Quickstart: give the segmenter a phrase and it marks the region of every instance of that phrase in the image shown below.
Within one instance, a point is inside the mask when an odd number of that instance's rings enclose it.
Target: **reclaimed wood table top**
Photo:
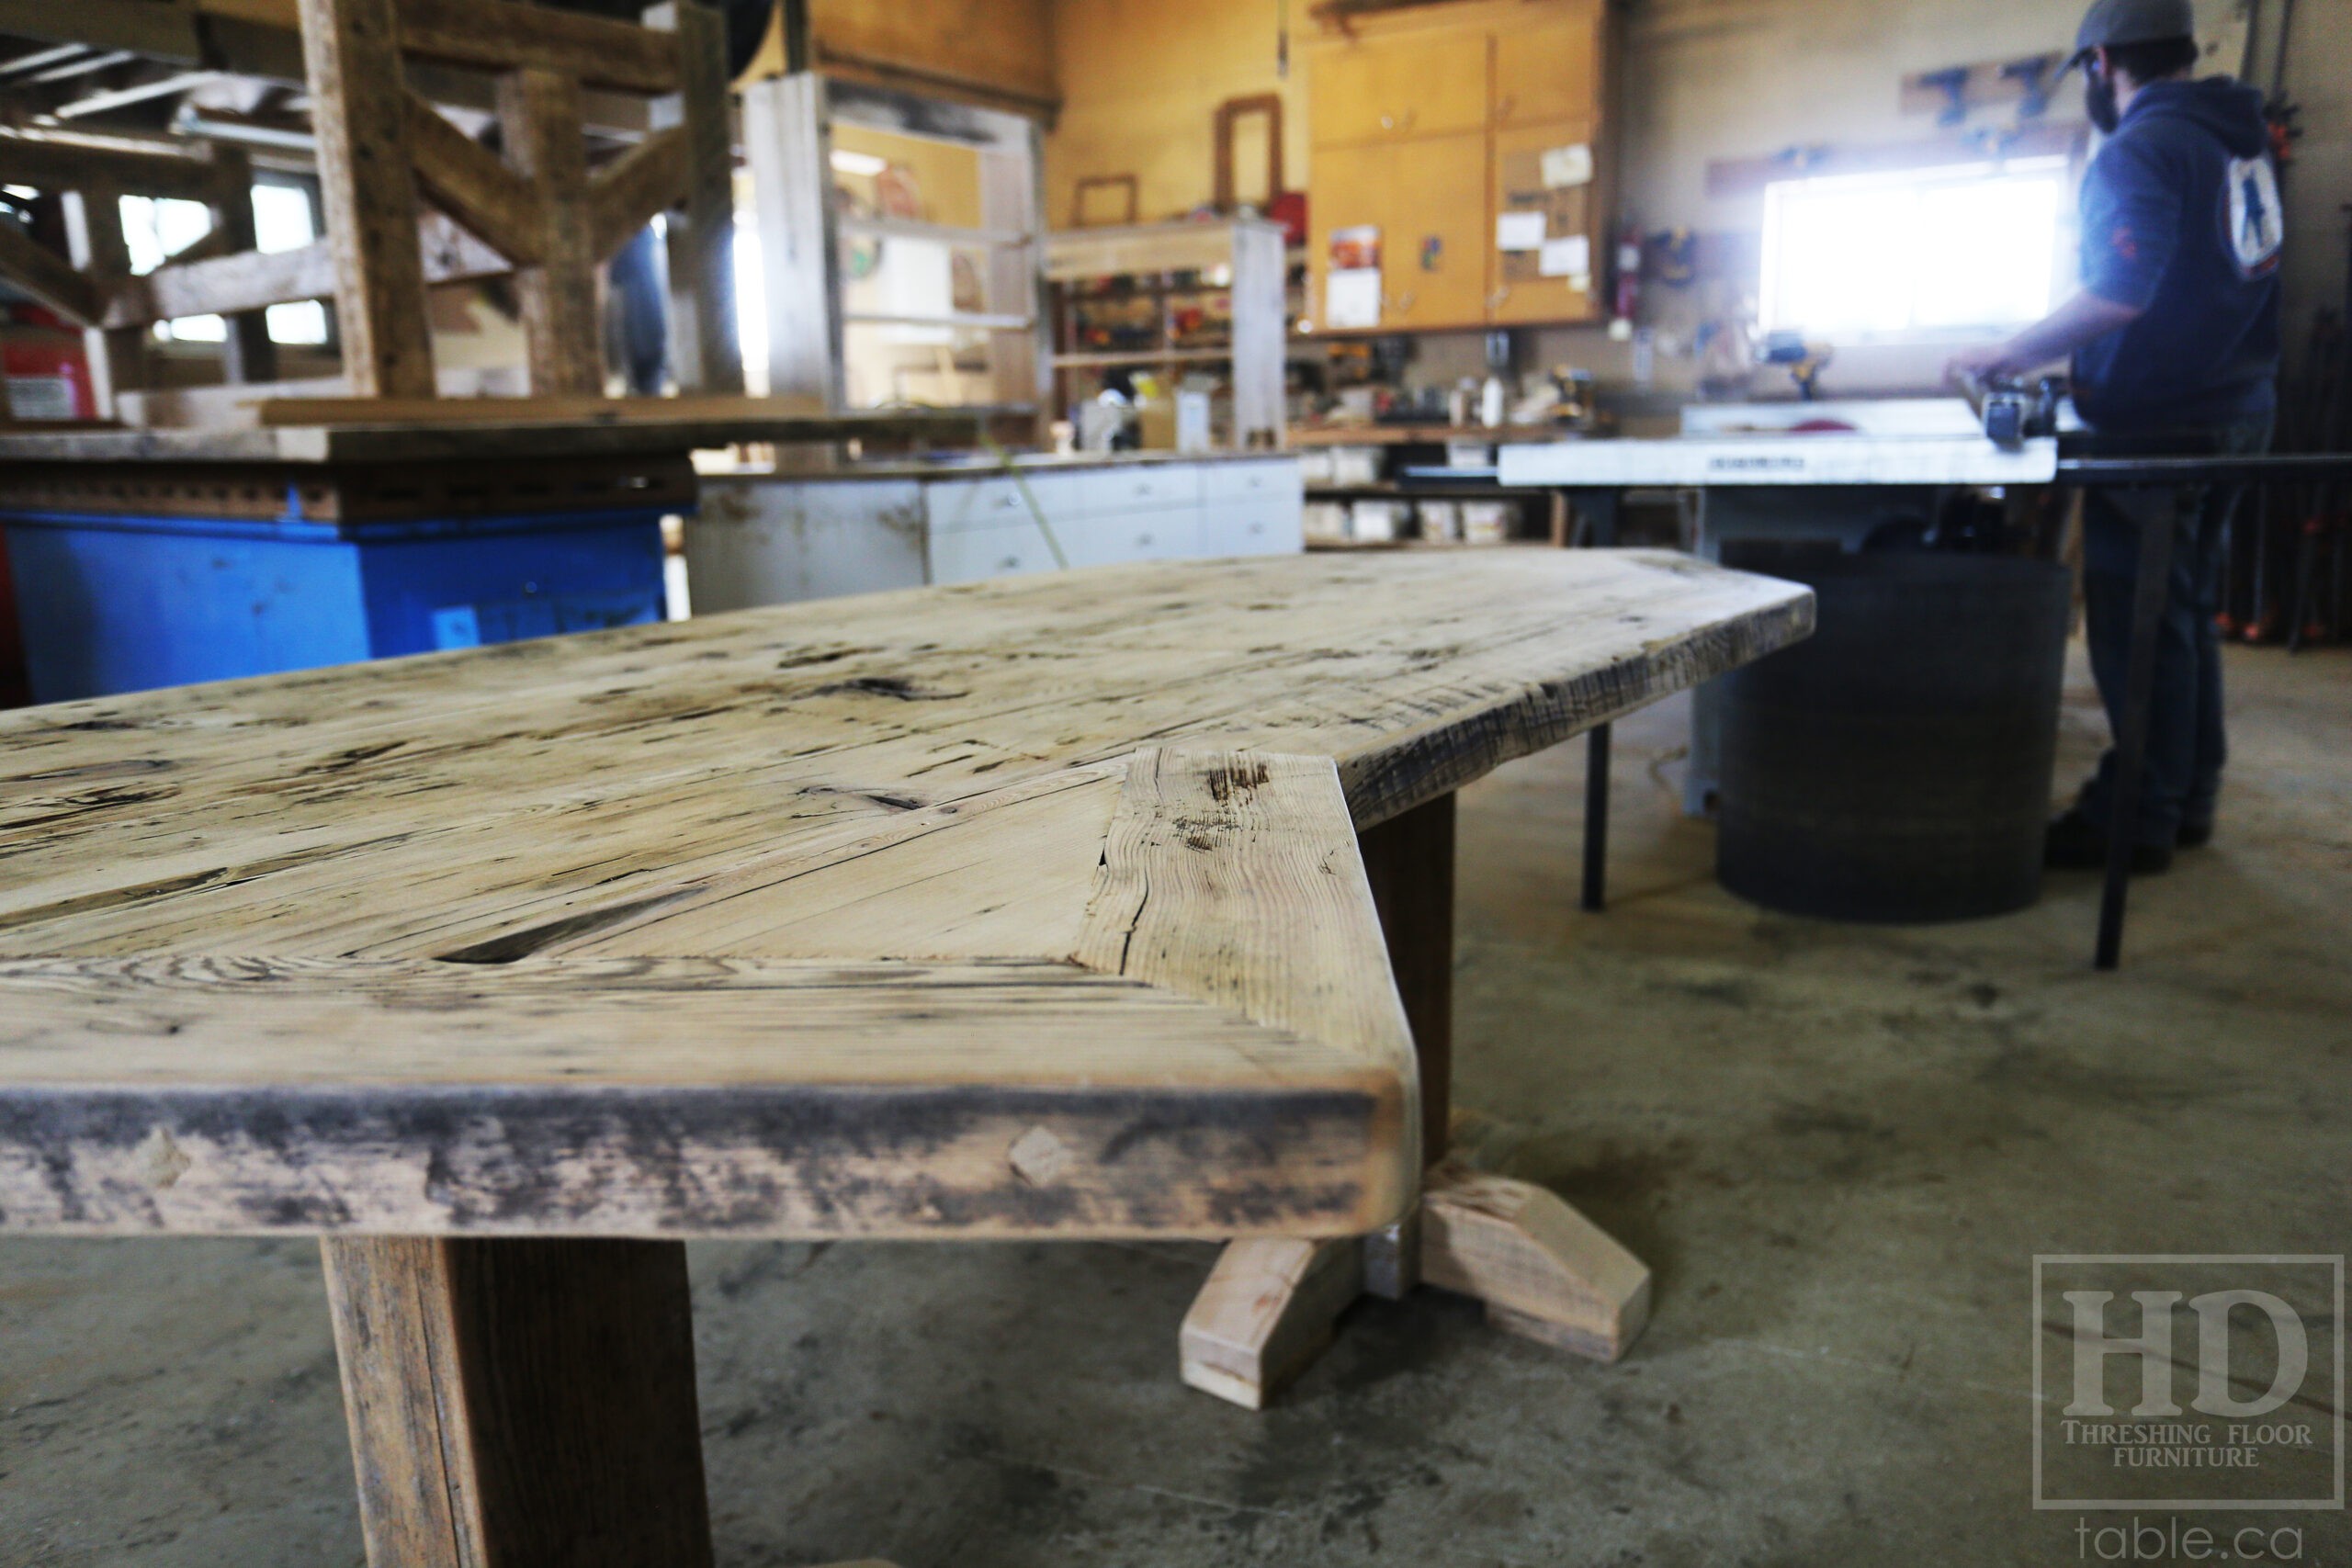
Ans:
[[[0,714],[0,1232],[685,1235],[1351,1235],[1385,1224],[1410,1201],[1419,1171],[1413,1056],[1354,834],[1526,754],[1807,635],[1809,592],[1661,551],[1471,551],[1126,566],[846,599]]]

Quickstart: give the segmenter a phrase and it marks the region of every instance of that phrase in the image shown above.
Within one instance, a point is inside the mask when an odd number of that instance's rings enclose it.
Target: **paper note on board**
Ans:
[[[1593,161],[1589,143],[1577,143],[1544,150],[1540,153],[1540,172],[1543,184],[1549,189],[1579,186],[1589,183],[1593,175]]]
[[[1381,273],[1377,267],[1335,270],[1327,274],[1325,324],[1331,329],[1367,328],[1379,325],[1381,307]]]
[[[1544,276],[1569,276],[1590,274],[1589,243],[1586,235],[1575,235],[1560,238],[1544,240],[1540,247],[1539,272]]]
[[[1497,215],[1497,249],[1507,252],[1540,251],[1544,244],[1546,217],[1543,211],[1510,211]]]

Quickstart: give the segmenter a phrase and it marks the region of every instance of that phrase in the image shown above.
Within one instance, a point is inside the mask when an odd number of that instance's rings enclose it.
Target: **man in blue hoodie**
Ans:
[[[2192,0],[2097,0],[2082,22],[2073,61],[2086,70],[2086,107],[2105,139],[2086,175],[2080,198],[2081,292],[2004,344],[1954,355],[1950,369],[1984,377],[2016,377],[2070,354],[2075,404],[2086,424],[2137,453],[2255,453],[2269,445],[2279,351],[2277,270],[2284,229],[2259,93],[2224,78],[2197,80]],[[2094,672],[2113,730],[2120,732],[2137,558],[2143,527],[2171,526],[2174,547],[2157,650],[2140,808],[2133,823],[2117,825],[2111,808],[2115,756],[2110,749],[2074,807],[2050,825],[2045,859],[2053,866],[2093,868],[2104,863],[2109,834],[2129,832],[2135,873],[2165,870],[2176,850],[2210,840],[2224,752],[2216,609],[2224,539],[2237,486],[2096,489],[2084,500],[2086,627]]]

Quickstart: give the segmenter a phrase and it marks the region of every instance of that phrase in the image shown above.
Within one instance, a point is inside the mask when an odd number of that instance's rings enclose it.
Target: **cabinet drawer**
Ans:
[[[1201,554],[1209,557],[1295,553],[1303,548],[1303,504],[1295,495],[1289,501],[1263,501],[1210,505],[1204,509],[1201,528]]]
[[[1056,569],[1056,561],[1042,532],[1031,522],[1012,525],[931,532],[928,543],[930,581],[936,586]],[[1057,529],[1067,552],[1073,522],[1062,521]]]
[[[1083,509],[1089,515],[1119,515],[1140,508],[1150,509],[1197,505],[1201,492],[1200,467],[1187,463],[1113,467],[1094,470],[1081,476],[1084,485]]]
[[[937,480],[926,485],[928,521],[933,532],[1007,526],[1033,519],[1028,499],[1023,495],[1021,482],[1009,476],[998,475],[984,479]],[[1026,488],[1049,520],[1057,522],[1083,511],[1086,481],[1091,476],[1077,473],[1026,475]]]
[[[1089,516],[1060,531],[1061,543],[1073,566],[1102,565],[1135,561],[1194,558],[1201,554],[1201,521],[1197,503]]]
[[[1203,466],[1203,502],[1213,508],[1221,502],[1259,502],[1285,498],[1295,501],[1301,494],[1303,477],[1297,460],[1289,458],[1259,462],[1219,462]]]

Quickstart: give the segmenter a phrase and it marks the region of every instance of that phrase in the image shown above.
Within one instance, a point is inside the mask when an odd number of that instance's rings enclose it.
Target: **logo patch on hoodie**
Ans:
[[[2232,160],[2225,175],[2226,210],[2223,215],[2229,246],[2242,276],[2250,280],[2267,276],[2277,269],[2283,241],[2283,213],[2274,170],[2267,156]]]

